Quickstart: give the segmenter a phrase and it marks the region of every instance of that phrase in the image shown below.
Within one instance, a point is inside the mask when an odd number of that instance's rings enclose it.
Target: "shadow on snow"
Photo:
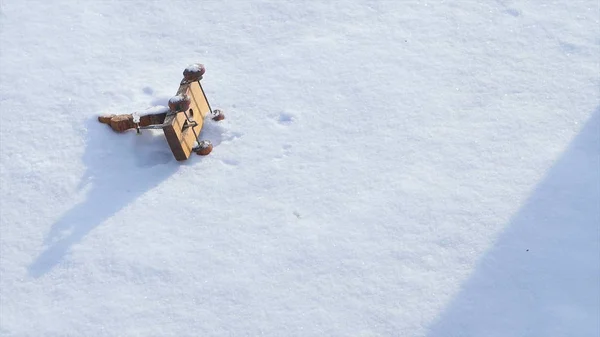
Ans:
[[[596,336],[600,335],[600,233],[600,110],[599,106],[566,151],[551,169],[501,235],[494,246],[481,260],[470,278],[430,329],[428,337],[473,336]]]
[[[86,235],[103,222],[172,175],[179,167],[169,148],[162,132],[151,131],[142,132],[139,136],[131,130],[123,134],[114,134],[108,126],[98,123],[96,117],[86,122],[88,131],[83,159],[87,169],[79,187],[91,186],[85,200],[68,211],[53,224],[45,240],[46,249],[35,259],[28,269],[29,274],[34,277],[40,277],[59,264],[72,246],[80,242]]]

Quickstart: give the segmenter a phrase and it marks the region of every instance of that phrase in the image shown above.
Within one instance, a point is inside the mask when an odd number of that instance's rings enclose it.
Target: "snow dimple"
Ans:
[[[236,166],[240,164],[240,161],[236,159],[223,159],[222,162],[223,163],[229,166]]]
[[[566,54],[569,55],[573,53],[575,53],[579,51],[579,47],[577,45],[570,43],[565,42],[563,41],[559,41],[559,45],[561,50]]]
[[[284,112],[281,112],[279,115],[278,119],[277,119],[280,124],[289,124],[293,123],[296,119],[296,118],[293,114]]]
[[[514,17],[517,17],[521,15],[520,11],[516,9],[512,8],[509,8],[505,10],[506,13]]]
[[[281,146],[281,151],[278,155],[274,156],[274,159],[277,160],[281,160],[290,155],[292,151],[292,145],[286,144],[285,144]]]
[[[148,86],[147,86],[142,89],[142,90],[145,94],[150,95],[152,95],[154,93],[154,89]]]

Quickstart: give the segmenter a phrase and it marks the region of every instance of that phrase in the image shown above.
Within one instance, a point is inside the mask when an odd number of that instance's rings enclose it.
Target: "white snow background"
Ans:
[[[143,1],[3,0],[0,19],[0,186],[0,335],[7,336],[586,336],[600,335],[600,9],[596,0],[524,1],[497,0],[423,1],[414,0],[276,1]],[[202,82],[212,106],[225,110],[226,120],[206,123],[202,136],[216,145],[211,155],[176,163],[160,131],[117,134],[95,120],[99,114],[130,113],[165,103],[174,94],[187,64],[203,62],[207,70]]]

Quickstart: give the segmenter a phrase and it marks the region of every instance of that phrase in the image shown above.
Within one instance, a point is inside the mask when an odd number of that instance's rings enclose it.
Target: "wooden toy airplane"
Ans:
[[[188,159],[193,151],[200,155],[208,155],[212,150],[212,144],[207,140],[199,141],[199,136],[203,126],[204,120],[210,113],[213,120],[218,121],[225,118],[220,109],[212,110],[200,82],[205,72],[203,64],[192,64],[185,69],[183,73],[184,77],[175,95],[168,101],[168,107],[154,107],[140,113],[101,116],[97,119],[102,123],[108,124],[114,131],[121,132],[131,129],[136,129],[139,134],[142,129],[162,129],[168,144],[176,160],[181,161]]]

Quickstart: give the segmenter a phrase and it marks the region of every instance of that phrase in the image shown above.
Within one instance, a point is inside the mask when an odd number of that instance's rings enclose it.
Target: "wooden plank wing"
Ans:
[[[175,114],[169,115],[165,118],[163,130],[168,143],[176,159],[180,161],[188,159],[192,152],[196,141],[196,135],[200,135],[205,117],[210,113],[210,109],[201,85],[197,82],[182,82],[177,92],[177,95],[187,95],[190,99],[190,106],[187,112],[188,117],[197,124],[194,126],[187,122],[185,113],[179,112]]]
[[[188,159],[192,152],[196,139],[191,127],[188,127],[188,123],[185,114],[182,112],[166,116],[163,128],[163,131],[169,146],[176,160],[180,161]]]

